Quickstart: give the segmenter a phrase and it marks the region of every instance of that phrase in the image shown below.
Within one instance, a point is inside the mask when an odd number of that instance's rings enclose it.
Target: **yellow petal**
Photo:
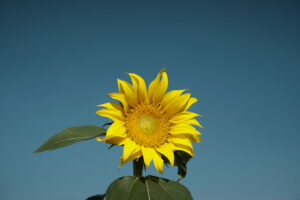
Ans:
[[[129,105],[129,106],[133,107],[136,106],[137,102],[137,95],[134,90],[132,85],[131,85],[125,81],[118,79],[119,91],[125,95],[125,98]]]
[[[153,102],[157,104],[159,104],[162,100],[166,93],[168,86],[168,78],[166,72],[163,72],[162,74],[162,78],[155,91],[153,98]]]
[[[201,128],[203,128],[203,126],[194,118],[190,118],[192,119],[186,119],[188,120],[182,119],[177,121],[171,120],[168,121],[172,124],[174,125],[172,126],[178,125],[176,124],[187,125],[193,125],[197,126]]]
[[[104,107],[108,109],[112,109],[121,110],[122,112],[123,108],[119,103],[111,102],[109,102],[104,104],[98,105],[96,106],[99,107]]]
[[[146,85],[144,79],[139,76],[138,75],[133,73],[129,73],[129,75],[131,78],[133,85],[133,87],[134,89],[137,94],[138,100],[139,103],[143,103],[148,101],[148,97]]]
[[[179,134],[189,133],[191,134],[200,135],[202,134],[193,127],[193,126],[186,124],[177,124],[179,125],[171,126],[170,130],[170,134],[174,135]]]
[[[196,126],[199,126],[200,128],[204,128],[203,127],[196,119],[192,118],[192,119],[185,121],[184,121],[181,123],[194,125]]]
[[[171,143],[176,145],[177,144],[189,147],[192,149],[193,147],[191,141],[187,138],[169,137],[171,138],[168,138],[168,141]]]
[[[124,164],[130,161],[138,158],[142,156],[142,153],[140,147],[139,150],[138,150],[134,152],[125,160],[123,157],[123,154],[122,157],[120,159],[120,164],[119,168],[120,167]]]
[[[142,152],[143,156],[144,162],[147,168],[149,168],[149,166],[153,158],[153,156],[156,152],[153,148],[141,147]]]
[[[120,102],[124,108],[125,113],[129,112],[128,111],[128,107],[129,107],[124,94],[122,93],[109,93],[109,95],[112,99],[116,99],[116,100],[120,101]]]
[[[162,100],[161,105],[160,107],[163,108],[165,108],[167,105],[171,103],[185,91],[186,90],[174,90],[170,91],[164,96]]]
[[[191,149],[189,147],[177,144],[175,145],[174,146],[174,150],[176,150],[183,151],[187,153],[193,157],[194,155],[194,151]]]
[[[201,142],[202,140],[198,135],[194,135],[192,139],[190,140],[193,142]]]
[[[156,79],[151,82],[148,89],[148,95],[149,99],[153,100],[152,99],[155,92],[155,90],[157,87],[160,81],[160,78],[162,74],[165,70],[166,69],[162,69],[157,76]]]
[[[157,151],[166,157],[169,161],[172,167],[174,164],[174,154],[173,149],[174,151],[174,145],[169,143],[166,143],[162,145],[156,149]]]
[[[202,141],[200,137],[198,135],[189,133],[184,133],[180,134],[177,134],[168,136],[171,138],[187,138],[192,142],[200,142]]]
[[[170,122],[174,122],[178,121],[182,122],[183,121],[188,120],[195,117],[200,116],[199,114],[191,112],[185,111],[183,112],[181,112],[175,115],[170,118]]]
[[[127,137],[125,125],[124,127],[124,123],[116,121],[117,122],[115,122],[109,127],[107,131],[106,136],[115,136],[124,138]]]
[[[175,100],[171,102],[173,103],[169,103],[164,109],[166,113],[170,116],[174,115],[180,112],[184,111],[185,108],[189,100],[190,96],[190,94],[188,93],[186,94],[184,94],[176,98],[173,99]]]
[[[125,138],[120,137],[116,136],[106,136],[105,138],[100,141],[102,141],[106,143],[117,145],[123,145],[124,143]]]
[[[190,106],[198,101],[197,98],[190,98],[190,99],[187,104],[185,108],[185,110],[188,110]]]
[[[140,147],[138,145],[137,146],[135,142],[128,138],[124,141],[123,157],[123,160],[127,160],[131,155],[140,150]]]
[[[124,116],[122,111],[114,109],[102,109],[97,111],[96,110],[96,114],[100,115],[101,116],[109,118],[114,121],[124,121]]]
[[[164,71],[166,70],[164,69],[162,69],[159,73],[154,81],[152,81],[149,87],[148,92],[148,97],[150,101],[150,103],[160,103],[165,94],[167,90],[168,84],[168,79],[167,75]],[[160,80],[160,79],[162,75],[162,80]]]
[[[163,174],[163,159],[162,159],[160,154],[159,154],[155,151],[154,151],[155,153],[153,155],[153,162],[155,167],[159,173]]]

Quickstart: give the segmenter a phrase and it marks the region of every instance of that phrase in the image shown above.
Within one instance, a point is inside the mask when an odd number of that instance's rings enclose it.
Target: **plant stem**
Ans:
[[[138,177],[142,177],[143,163],[143,158],[142,160],[141,158],[137,160],[133,160],[133,175]]]

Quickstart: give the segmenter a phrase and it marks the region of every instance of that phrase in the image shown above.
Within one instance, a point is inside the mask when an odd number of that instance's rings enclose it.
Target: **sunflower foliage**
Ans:
[[[100,127],[92,125],[78,126],[67,128],[63,130],[51,137],[33,152],[37,153],[68,146],[81,141],[95,139],[100,142],[104,142],[110,145],[109,149],[115,146],[121,146],[123,149],[123,154],[120,159],[120,167],[129,161],[133,161],[133,176],[127,176],[119,178],[112,182],[104,194],[100,194],[89,197],[87,200],[140,200],[144,199],[149,200],[192,200],[191,194],[187,188],[178,182],[186,176],[187,172],[187,163],[194,156],[194,152],[192,142],[201,142],[200,133],[194,126],[202,127],[196,119],[199,115],[188,110],[198,99],[192,98],[190,94],[182,94],[187,90],[174,90],[167,92],[168,82],[168,78],[164,68],[151,83],[147,91],[145,81],[139,76],[132,73],[128,73],[132,81],[132,85],[124,81],[118,79],[119,92],[109,94],[112,98],[119,102],[109,102],[98,106],[102,108],[96,112],[100,116],[110,118],[112,122],[107,123]],[[142,171],[149,169],[152,160],[156,170],[163,175],[163,165],[169,166],[177,166],[177,170],[178,178],[177,182],[159,177],[151,176],[142,177]]]

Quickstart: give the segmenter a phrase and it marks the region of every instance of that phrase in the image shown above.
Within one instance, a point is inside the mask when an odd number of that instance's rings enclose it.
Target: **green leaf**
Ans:
[[[106,199],[109,200],[121,200],[119,199],[126,200],[192,200],[192,196],[187,188],[181,184],[170,180],[157,177],[153,176],[141,177],[132,176],[123,177],[118,179],[111,183],[106,192]]]
[[[178,173],[177,171],[178,176],[178,180],[181,180],[186,176],[187,172],[187,166],[186,166],[188,161],[192,158],[191,155],[190,155],[183,151],[175,151],[174,153],[175,159],[174,166],[175,164],[178,168]]]
[[[108,122],[110,123],[106,123],[102,125],[103,129],[105,126],[112,125],[113,122]]]
[[[178,181],[181,180],[186,177],[187,171],[187,165],[188,161],[193,157],[187,153],[183,151],[174,151],[174,155],[175,159],[174,165],[177,166],[178,170],[177,172],[178,176]],[[162,155],[162,158],[167,167],[169,167],[170,162],[169,161],[166,157]]]
[[[96,126],[91,125],[87,125],[85,126],[81,126],[71,127],[63,130],[50,138],[39,147],[38,149],[33,152],[36,153],[42,152],[48,150],[52,150],[63,147],[85,140],[91,139],[100,136],[104,136],[106,133],[106,129]]]
[[[85,200],[104,200],[105,196],[105,194],[97,194],[99,195],[95,195],[88,198]]]

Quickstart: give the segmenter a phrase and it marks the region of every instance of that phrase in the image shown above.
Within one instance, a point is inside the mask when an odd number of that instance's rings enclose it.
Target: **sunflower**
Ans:
[[[149,86],[148,92],[144,79],[136,74],[128,73],[132,81],[132,85],[127,82],[118,79],[119,92],[108,94],[111,98],[119,101],[119,103],[111,102],[99,105],[105,108],[95,112],[101,116],[109,118],[114,121],[107,131],[105,138],[96,140],[115,145],[124,145],[123,154],[120,160],[120,167],[125,163],[143,157],[145,165],[148,169],[152,160],[155,167],[160,173],[163,173],[163,161],[162,156],[168,159],[169,163],[174,166],[174,151],[183,151],[192,156],[194,155],[193,147],[191,142],[201,142],[199,135],[201,134],[193,125],[203,128],[195,118],[200,115],[187,111],[191,105],[197,101],[196,97],[192,99],[189,93],[183,94],[184,90],[174,90],[167,92],[168,82],[167,74],[163,68]]]

